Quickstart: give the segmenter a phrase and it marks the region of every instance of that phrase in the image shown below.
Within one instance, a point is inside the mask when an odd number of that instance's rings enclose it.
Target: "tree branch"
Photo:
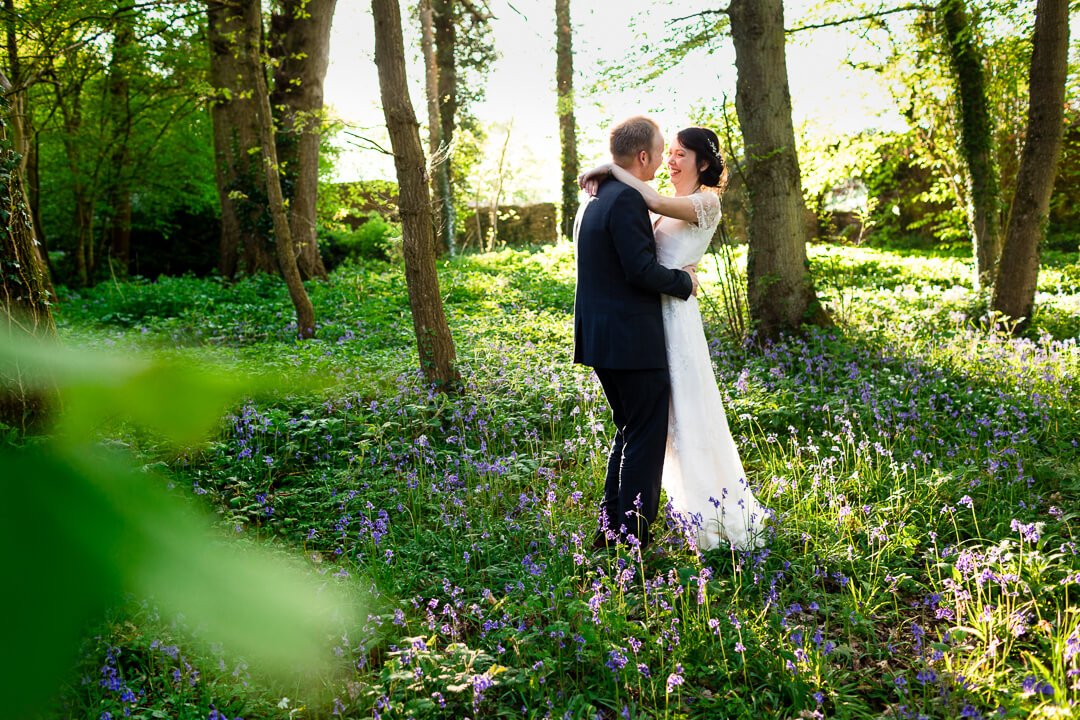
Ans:
[[[791,34],[806,30],[817,29],[838,26],[854,22],[862,21],[904,12],[921,11],[933,10],[932,6],[924,3],[916,3],[901,7],[845,18],[818,23],[808,24],[786,29],[785,34]]]
[[[495,18],[486,2],[483,2],[483,9],[478,8],[476,4],[471,0],[462,0],[462,4],[473,17],[476,22],[486,22]]]
[[[698,18],[704,19],[708,16],[725,15],[728,13],[728,8],[722,8],[724,9],[708,10],[702,11],[694,14],[670,20],[666,24],[670,26],[675,24],[681,22]]]
[[[393,152],[386,149],[373,140],[352,131],[346,130],[343,133],[345,134],[367,143],[366,147],[358,143],[351,141],[346,141],[350,144],[366,150],[373,150],[389,156],[394,156]]]

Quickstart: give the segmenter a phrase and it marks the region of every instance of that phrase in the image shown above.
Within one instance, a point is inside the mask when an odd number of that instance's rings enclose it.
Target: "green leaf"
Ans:
[[[188,447],[203,441],[217,426],[224,412],[245,397],[281,388],[296,392],[312,390],[318,385],[311,377],[250,376],[197,358],[156,359],[129,353],[124,355],[85,348],[68,347],[30,337],[0,333],[0,379],[16,377],[23,386],[54,389],[59,393],[61,413],[58,420],[57,436],[76,445],[117,421],[130,422],[156,433],[175,446]]]
[[[138,471],[119,458],[85,450],[79,456],[42,445],[0,454],[5,500],[0,518],[7,563],[5,640],[10,648],[19,648],[20,660],[1,676],[0,691],[19,717],[43,705],[63,680],[86,624],[126,592],[152,597],[165,612],[184,614],[206,636],[260,663],[261,669],[284,675],[296,670],[313,671],[330,662],[326,639],[358,620],[359,607],[338,586],[269,551],[216,537],[209,520],[166,491],[162,480]]]

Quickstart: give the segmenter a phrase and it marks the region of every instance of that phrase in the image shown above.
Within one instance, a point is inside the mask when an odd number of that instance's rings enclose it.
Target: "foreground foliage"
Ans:
[[[337,384],[319,401],[248,402],[235,409],[213,443],[195,452],[166,456],[149,436],[127,432],[124,439],[167,465],[177,487],[189,488],[241,534],[277,538],[304,550],[312,563],[372,593],[367,620],[333,642],[339,672],[321,677],[319,690],[260,677],[235,652],[138,596],[90,635],[76,679],[58,702],[57,714],[76,717],[566,717],[1013,717],[1069,715],[1080,696],[1080,615],[1074,607],[1080,570],[1074,537],[1080,486],[1077,257],[1065,257],[1041,277],[1041,308],[1031,338],[1018,339],[986,329],[983,299],[966,285],[971,269],[961,261],[866,250],[811,248],[811,261],[840,326],[753,350],[747,345],[713,342],[717,377],[753,488],[779,519],[765,549],[697,554],[674,523],[647,556],[593,554],[583,547],[593,531],[609,429],[603,397],[589,371],[569,364],[574,262],[562,245],[532,255],[513,251],[456,259],[439,269],[466,387],[454,398],[432,392],[418,377],[400,269],[380,263],[344,266],[310,291],[322,324],[317,341],[295,344],[278,282],[260,277],[232,285],[186,278],[103,286],[64,298],[59,317],[67,341],[173,351],[179,344],[256,369],[296,367]]]
[[[267,396],[268,388],[285,386],[285,377],[244,378],[223,367],[196,367],[173,361],[69,349],[26,333],[0,332],[0,374],[9,378],[18,367],[20,386],[48,397],[53,423],[47,434],[0,446],[5,503],[0,513],[0,535],[4,564],[17,590],[7,601],[9,643],[26,649],[26,661],[14,664],[0,678],[9,716],[28,717],[50,699],[67,676],[88,622],[96,621],[127,594],[151,597],[174,616],[188,616],[210,635],[242,651],[278,678],[292,678],[298,663],[314,674],[331,669],[324,638],[356,624],[362,615],[363,598],[342,591],[342,584],[298,566],[283,549],[270,550],[260,543],[227,541],[192,503],[190,493],[170,493],[150,466],[138,467],[117,443],[97,443],[103,429],[121,423],[153,433],[156,443],[187,447],[217,427],[222,411],[244,397]],[[113,684],[127,703],[136,697],[119,679]],[[309,383],[292,379],[289,385],[297,392]]]

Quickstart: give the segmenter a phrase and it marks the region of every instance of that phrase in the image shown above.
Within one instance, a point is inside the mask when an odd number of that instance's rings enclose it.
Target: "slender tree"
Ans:
[[[400,10],[398,0],[371,0],[375,29],[375,59],[378,71],[382,104],[393,150],[399,187],[399,206],[402,226],[406,276],[421,368],[428,380],[445,388],[452,387],[460,378],[454,366],[455,350],[443,308],[435,262],[430,199],[418,124],[408,91]]]
[[[456,58],[457,30],[453,0],[431,0],[434,31],[434,44],[435,76],[439,109],[436,117],[440,125],[439,131],[440,147],[452,147],[454,140],[457,121],[458,97],[458,75]],[[453,171],[450,152],[445,152],[436,170],[437,196],[440,202],[440,219],[442,226],[442,250],[452,252],[456,239],[456,209],[452,193]]]
[[[443,149],[438,156],[433,155],[436,194],[441,207],[440,216],[442,239],[440,250],[452,251],[456,238],[456,211],[453,190],[457,180],[451,152],[459,125],[473,121],[468,112],[472,104],[484,96],[483,75],[491,66],[495,56],[490,22],[493,18],[485,3],[468,0],[431,0],[435,73],[439,105],[440,145]]]
[[[747,267],[750,314],[761,340],[774,339],[783,331],[797,331],[803,323],[827,324],[831,322],[818,301],[809,272],[806,248],[806,211],[795,144],[786,61],[783,9],[781,0],[731,0],[728,10],[736,56],[737,77],[736,108],[743,135],[746,157],[745,168],[751,205]]]
[[[559,127],[560,131],[562,184],[561,227],[562,235],[568,239],[572,237],[574,220],[577,212],[579,191],[577,180],[579,170],[577,150],[574,94],[573,89],[573,65],[572,32],[570,13],[570,0],[556,0],[556,65]]]
[[[420,0],[419,11],[421,26],[421,43],[425,66],[425,83],[427,103],[430,158],[434,203],[438,210],[435,230],[437,251],[453,253],[456,245],[456,215],[450,181],[449,148],[444,141],[439,84],[439,64],[436,50],[434,12],[431,0]]]
[[[110,179],[108,191],[110,255],[111,261],[123,276],[127,274],[131,252],[132,194],[130,172],[129,141],[132,130],[132,114],[130,104],[130,87],[129,74],[132,68],[132,47],[135,41],[135,0],[120,0],[117,7],[112,53],[107,77],[108,97],[108,118],[111,125],[111,135],[115,139],[110,156]]]
[[[254,85],[251,90],[255,102],[254,109],[261,150],[260,157],[274,233],[277,262],[296,312],[298,336],[303,339],[313,337],[315,333],[314,309],[301,279],[282,187],[279,160],[277,155],[275,131],[267,81],[263,69],[258,22],[251,22],[246,27],[248,31],[237,37],[238,54],[248,76],[254,78]],[[258,19],[261,14],[261,0],[243,0],[245,16]]]
[[[985,76],[985,60],[964,0],[941,0],[938,7],[939,19],[959,100],[961,151],[967,170],[967,208],[968,222],[972,235],[975,265],[975,280],[978,287],[990,287],[994,279],[994,273],[1001,250],[1002,224],[1001,197],[998,166],[995,161],[994,124],[988,106]]]
[[[458,99],[458,77],[456,57],[457,35],[457,26],[453,0],[432,0],[434,28],[434,47],[437,70],[437,81],[442,142],[448,145],[453,142],[457,121]]]
[[[1027,129],[992,300],[992,309],[1018,321],[1017,330],[1026,327],[1032,316],[1039,266],[1039,248],[1045,233],[1051,195],[1060,158],[1064,126],[1065,81],[1068,67],[1069,15],[1069,0],[1037,0],[1029,85],[1030,98]]]
[[[66,57],[64,79],[53,84],[54,95],[62,129],[61,138],[71,179],[71,188],[74,201],[74,225],[76,229],[75,264],[79,283],[85,287],[91,282],[97,263],[94,226],[96,216],[95,209],[102,188],[100,184],[101,166],[87,157],[97,149],[87,139],[97,128],[84,124],[84,107],[89,95],[88,88],[92,76],[97,75],[100,69],[95,58],[72,56]]]
[[[326,270],[318,250],[316,235],[316,209],[320,139],[323,116],[324,82],[329,60],[330,31],[337,0],[281,0],[280,11],[272,16],[273,54],[276,64],[272,107],[280,109],[280,126],[277,138],[278,151],[288,191],[291,234],[298,249],[298,264],[304,276],[326,278]]]

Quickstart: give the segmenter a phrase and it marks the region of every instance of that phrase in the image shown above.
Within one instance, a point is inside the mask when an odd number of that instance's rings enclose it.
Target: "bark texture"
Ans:
[[[40,203],[40,178],[39,151],[40,139],[36,130],[30,126],[30,117],[27,116],[24,122],[29,141],[25,158],[26,172],[25,177],[26,183],[25,190],[28,198],[34,231],[38,246],[50,278],[55,275],[48,253],[48,244],[41,220]]]
[[[378,69],[382,105],[392,145],[399,188],[399,208],[402,225],[406,278],[421,368],[428,380],[444,388],[454,387],[459,378],[454,362],[455,350],[443,308],[435,262],[430,199],[418,124],[408,91],[400,10],[397,0],[371,0],[375,26],[375,58]]]
[[[247,272],[277,272],[277,262],[263,226],[263,210],[266,200],[259,157],[249,151],[260,146],[259,130],[256,120],[256,100],[252,92],[256,82],[255,74],[263,74],[261,63],[253,68],[242,59],[240,48],[246,42],[261,42],[262,29],[260,7],[244,0],[209,0],[208,5],[208,38],[210,49],[210,79],[216,94],[211,109],[214,136],[215,171],[222,216],[222,227],[219,252],[219,269],[225,277],[234,277],[242,259]]]
[[[23,180],[22,159],[15,149],[16,140],[25,137],[21,127],[21,116],[13,114],[13,107],[5,95],[12,88],[7,78],[0,73],[0,129],[0,215],[5,219],[0,228],[0,334],[27,334],[41,338],[55,338],[56,332],[50,302],[52,288],[35,237]],[[24,432],[42,419],[47,408],[47,394],[41,392],[37,384],[31,386],[25,383],[20,369],[17,365],[13,370],[0,372],[0,422],[19,429]]]
[[[575,104],[573,88],[573,64],[572,33],[570,13],[570,0],[556,0],[556,44],[557,64],[556,71],[561,153],[562,212],[561,233],[566,239],[572,239],[573,227],[578,207],[579,190],[577,180],[579,172],[576,139]]]
[[[786,63],[783,9],[781,0],[732,0],[728,10],[736,55],[737,76],[736,107],[744,139],[747,181],[751,207],[747,269],[750,315],[760,340],[776,339],[783,331],[797,331],[803,323],[827,324],[831,322],[818,301],[808,269],[806,249],[805,208],[791,115],[791,104]]]
[[[10,76],[6,79],[5,91],[9,107],[7,111],[11,119],[6,130],[10,135],[12,148],[19,157],[18,174],[25,180],[24,191],[27,197],[38,251],[45,265],[48,280],[53,274],[49,260],[40,218],[40,186],[38,156],[39,137],[33,127],[31,114],[28,110],[26,89],[23,84],[23,64],[18,52],[17,19],[14,0],[2,0],[6,21],[6,43]],[[52,294],[51,279],[48,283]]]
[[[282,0],[281,11],[273,17],[274,54],[278,60],[271,106],[280,109],[277,147],[289,203],[290,227],[298,252],[297,262],[303,276],[325,278],[327,273],[318,250],[316,235],[316,210],[320,137],[323,118],[324,82],[328,65],[331,24],[337,0]]]
[[[1067,72],[1069,35],[1068,0],[1037,0],[1029,84],[1030,97],[1027,129],[992,300],[992,308],[1019,322],[1016,329],[1022,330],[1031,322],[1039,265],[1040,246],[1045,233],[1051,195],[1060,158],[1064,126],[1065,81]]]
[[[1002,230],[1002,215],[999,173],[994,154],[994,127],[987,100],[984,72],[984,58],[963,0],[941,0],[938,10],[942,30],[948,51],[951,69],[958,92],[960,117],[961,151],[968,171],[967,184],[967,216],[972,235],[976,287],[989,287],[992,283],[1001,248]]]

